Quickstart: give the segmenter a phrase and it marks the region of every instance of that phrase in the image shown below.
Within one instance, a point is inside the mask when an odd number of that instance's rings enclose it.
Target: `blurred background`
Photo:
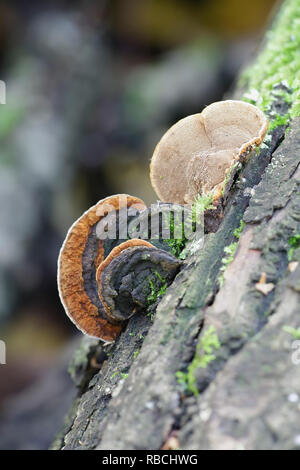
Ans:
[[[5,81],[7,89],[6,105],[0,105],[0,339],[7,343],[7,365],[0,365],[0,448],[47,448],[61,424],[63,415],[68,409],[74,392],[66,372],[66,365],[77,332],[66,316],[58,298],[56,284],[56,266],[59,249],[69,226],[88,208],[102,198],[112,194],[125,192],[142,198],[147,203],[155,202],[156,198],[149,181],[149,161],[156,143],[167,128],[180,118],[202,110],[204,106],[229,94],[240,68],[250,61],[257,48],[275,4],[275,0],[253,0],[247,3],[236,0],[79,0],[65,1],[9,0],[0,4],[0,79]]]

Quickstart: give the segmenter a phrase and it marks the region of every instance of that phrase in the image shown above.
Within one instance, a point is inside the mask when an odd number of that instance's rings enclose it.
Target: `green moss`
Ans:
[[[199,217],[200,216],[207,210],[216,209],[213,205],[213,196],[210,194],[204,194],[202,195],[198,195],[196,196],[192,205],[192,218],[193,222],[199,222],[198,216]]]
[[[213,361],[216,357],[214,354],[214,350],[218,350],[221,346],[215,330],[214,326],[210,326],[204,333],[199,341],[197,346],[195,355],[192,361],[189,365],[186,372],[178,371],[176,374],[177,379],[179,384],[183,385],[186,391],[194,394],[195,395],[199,394],[196,383],[195,371],[199,368],[206,368],[209,363]]]
[[[180,220],[174,222],[174,217],[171,213],[170,220],[170,231],[172,238],[163,240],[171,247],[171,253],[176,257],[180,259],[185,259],[185,255],[182,254],[186,246],[188,240],[185,235],[184,230],[184,224],[180,215]],[[191,207],[190,220],[184,221],[188,224],[190,223],[194,232],[196,231],[197,225],[202,224],[203,215],[205,211],[215,209],[213,202],[213,197],[210,193],[205,195],[200,195],[196,196],[193,203]],[[182,225],[181,226],[181,237],[174,237],[174,234],[179,232],[178,228],[178,224]],[[176,230],[174,229],[176,224]],[[187,215],[185,212],[185,217]]]
[[[139,350],[135,350],[137,351],[134,351],[133,357],[134,357],[135,360],[138,355],[139,354]]]
[[[239,239],[242,232],[244,228],[245,224],[245,222],[241,219],[239,227],[235,229],[233,233],[235,238]]]
[[[122,379],[127,379],[128,375],[128,373],[125,373],[117,371],[115,372],[111,375],[111,379],[112,379],[117,376],[118,376],[119,374]]]
[[[156,302],[158,298],[164,295],[166,291],[167,287],[167,281],[162,277],[158,271],[155,271],[155,275],[157,279],[154,280],[152,279],[149,280],[150,289],[150,293],[147,298],[147,306],[148,308]],[[153,318],[153,314],[151,311],[146,314],[150,317],[151,321]]]
[[[186,222],[191,224],[194,231],[196,230],[197,225],[202,224],[203,220],[203,215],[205,211],[215,209],[213,202],[213,196],[210,194],[204,194],[202,195],[197,195],[195,198],[191,208],[190,220],[186,221]],[[180,259],[185,259],[185,254],[183,254],[186,244],[188,240],[184,234],[184,225],[181,220],[182,228],[182,238],[174,238],[167,240],[165,240],[171,248],[172,254]],[[174,219],[171,219],[171,232],[173,235],[175,233],[174,228]],[[173,220],[173,226],[172,224]]]
[[[295,250],[300,247],[300,234],[296,234],[289,238],[288,243],[291,247],[288,251],[288,260],[291,261]]]
[[[222,274],[219,276],[218,281],[220,287],[222,287],[222,286],[224,282],[224,273],[229,265],[231,264],[234,258],[234,256],[238,246],[238,242],[233,242],[233,243],[225,247],[224,250],[225,255],[222,259],[221,261],[222,265],[220,269],[220,270]]]
[[[273,119],[272,120],[269,126],[269,131],[271,131],[275,129],[279,126],[285,126],[289,123],[290,117],[290,116],[288,113],[284,115],[279,115],[279,114]]]
[[[297,329],[289,326],[284,326],[282,329],[286,332],[292,335],[294,339],[298,340],[299,338],[300,340],[300,328]]]
[[[148,306],[152,305],[157,299],[160,296],[164,295],[166,291],[167,286],[167,282],[166,281],[159,273],[160,272],[155,271],[155,274],[159,282],[157,286],[152,279],[149,280],[150,288],[151,290],[149,295],[147,298],[147,302]]]
[[[170,230],[171,238],[169,239],[164,239],[165,242],[170,246],[171,250],[171,254],[176,257],[179,258],[181,253],[185,247],[187,240],[187,239],[184,234],[184,226],[180,213],[180,219],[181,220],[175,221],[174,216],[171,212],[170,217]],[[181,228],[181,237],[177,238],[177,236],[175,239],[175,232],[177,235],[178,231],[178,224],[180,224]],[[176,231],[175,228],[175,223],[176,225]]]
[[[165,239],[164,241],[170,246],[172,255],[178,258],[180,258],[181,253],[185,247],[187,239],[184,237],[181,239]]]
[[[267,113],[271,110],[272,103],[279,96],[290,105],[289,111],[284,117],[270,114],[270,128],[271,130],[280,125],[287,125],[290,119],[300,115],[300,76],[299,72],[300,68],[300,0],[285,0],[283,3],[272,28],[267,34],[267,43],[256,61],[254,65],[250,66],[244,73],[241,78],[241,86],[247,86],[248,92],[244,94],[243,99],[256,105],[263,111]]]

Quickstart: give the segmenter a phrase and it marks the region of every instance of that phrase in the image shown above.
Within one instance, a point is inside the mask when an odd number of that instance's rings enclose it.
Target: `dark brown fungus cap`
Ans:
[[[71,226],[61,249],[58,260],[58,288],[62,303],[68,316],[81,331],[89,335],[109,342],[114,341],[121,329],[121,325],[111,323],[98,296],[96,280],[96,269],[105,258],[106,240],[98,240],[96,231],[98,223],[105,217],[109,217],[114,211],[118,215],[122,209],[130,210],[136,207],[138,211],[145,208],[143,201],[138,198],[127,195],[116,195],[101,200],[87,211]],[[107,240],[109,252],[111,249],[111,240]]]
[[[118,322],[125,321],[140,310],[144,310],[147,305],[149,295],[151,292],[150,280],[155,285],[157,281],[162,281],[168,285],[173,279],[177,273],[182,263],[175,257],[163,250],[157,248],[146,241],[137,239],[133,239],[123,243],[114,249],[106,259],[98,268],[97,273],[98,293],[107,314],[113,321]]]
[[[268,123],[263,113],[256,106],[240,101],[228,100],[214,103],[208,106],[200,113],[189,116],[179,121],[166,132],[156,147],[151,161],[150,174],[152,185],[158,196],[162,201],[182,204],[193,202],[196,195],[211,193],[214,200],[218,200],[222,193],[226,176],[235,163],[241,160],[242,156],[261,143],[267,131]]]

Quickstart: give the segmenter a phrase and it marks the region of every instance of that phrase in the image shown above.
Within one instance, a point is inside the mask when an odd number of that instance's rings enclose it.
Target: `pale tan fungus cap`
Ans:
[[[211,191],[213,195],[220,195],[220,187],[225,179],[226,175],[232,166],[240,157],[253,147],[261,143],[268,129],[268,122],[265,116],[256,106],[238,100],[229,100],[213,103],[208,106],[200,113],[189,116],[179,121],[166,132],[156,147],[150,164],[150,176],[152,185],[161,201],[183,204],[192,202],[197,194],[205,194]]]

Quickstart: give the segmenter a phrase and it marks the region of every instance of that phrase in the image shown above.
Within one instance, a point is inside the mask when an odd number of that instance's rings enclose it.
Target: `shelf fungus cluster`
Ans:
[[[209,196],[211,203],[204,216],[213,211],[212,220],[220,219],[226,196],[233,182],[236,168],[263,139],[267,131],[268,123],[263,113],[253,105],[239,101],[229,100],[211,104],[200,113],[182,119],[168,130],[157,145],[151,161],[150,174],[152,184],[160,200],[150,211],[139,198],[126,195],[115,195],[102,200],[83,214],[71,227],[61,249],[58,261],[58,285],[61,300],[68,316],[82,332],[109,342],[114,341],[120,332],[125,321],[135,314],[146,310],[151,288],[159,281],[163,283],[164,288],[171,283],[181,266],[181,261],[172,255],[165,231],[165,220],[168,229],[173,225],[173,239],[177,228],[182,231],[181,209],[191,206],[197,196]],[[218,225],[204,219],[206,231],[215,231]],[[155,235],[148,228],[154,229],[153,218],[158,214]]]
[[[150,174],[152,185],[158,196],[162,201],[191,204],[197,195],[211,195],[216,206],[223,195],[226,183],[232,170],[237,162],[242,162],[255,146],[260,145],[268,129],[268,122],[263,113],[256,106],[240,101],[229,100],[214,103],[208,106],[200,113],[189,116],[179,121],[166,132],[156,147],[151,161]]]
[[[157,284],[157,279],[163,280],[166,285],[170,284],[180,268],[181,262],[165,250],[158,248],[148,241],[139,239],[126,240],[127,228],[134,219],[147,210],[144,203],[140,199],[126,195],[116,195],[100,201],[81,216],[72,226],[69,230],[60,252],[58,262],[58,286],[61,300],[68,316],[83,333],[96,337],[108,342],[114,341],[121,330],[123,322],[129,319],[134,314],[145,310],[151,289],[151,280]],[[107,230],[111,232],[107,238]]]

